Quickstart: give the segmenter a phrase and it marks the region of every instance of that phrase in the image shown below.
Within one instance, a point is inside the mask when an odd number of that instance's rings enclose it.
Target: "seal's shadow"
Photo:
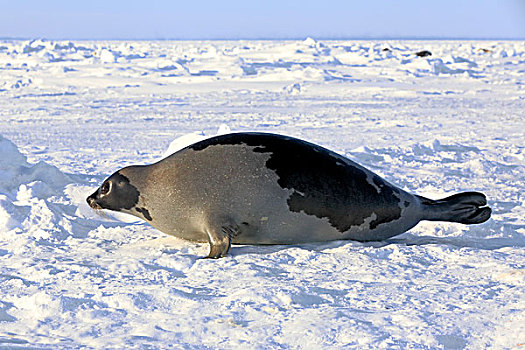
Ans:
[[[269,254],[292,248],[299,248],[314,251],[322,251],[348,245],[379,248],[393,244],[409,246],[441,245],[459,248],[469,248],[485,250],[495,250],[507,247],[525,247],[525,236],[517,231],[520,229],[525,229],[525,225],[505,223],[492,220],[481,226],[472,227],[459,236],[448,237],[430,236],[420,236],[408,232],[393,238],[382,241],[361,242],[348,240],[290,245],[233,245],[230,251],[230,255],[263,254]]]
[[[384,241],[384,245],[395,244],[403,244],[408,246],[419,245],[427,245],[431,244],[453,246],[459,248],[466,248],[464,247],[486,250],[494,250],[509,247],[525,247],[525,238],[518,239],[516,238],[492,238],[484,239],[464,237],[443,237],[421,236],[410,237],[397,239],[391,239]]]

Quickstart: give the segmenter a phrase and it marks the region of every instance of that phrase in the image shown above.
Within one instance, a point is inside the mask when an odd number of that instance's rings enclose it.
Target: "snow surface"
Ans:
[[[319,41],[308,39],[304,41],[100,42],[0,41],[0,199],[0,349],[143,349],[147,348],[338,349],[442,349],[523,348],[525,338],[525,41]],[[289,246],[234,246],[227,258],[205,261],[208,247],[164,235],[134,218],[91,211],[84,200],[106,176],[125,165],[149,163],[190,142],[220,131],[262,131],[287,134],[324,145],[355,160],[408,191],[435,198],[466,190],[484,191],[494,212],[491,220],[479,226],[425,222],[404,234],[384,242],[362,243],[347,241]],[[421,58],[414,53],[428,49],[433,55]]]

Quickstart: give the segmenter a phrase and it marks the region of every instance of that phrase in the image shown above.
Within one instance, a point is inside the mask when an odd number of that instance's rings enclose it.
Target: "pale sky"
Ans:
[[[340,0],[278,0],[188,0],[184,1],[154,0],[144,1],[122,0],[91,0],[87,1],[63,0],[0,0],[0,38],[94,39],[245,39],[320,38],[462,38],[470,39],[491,38],[525,39],[525,0],[364,0],[360,1]]]

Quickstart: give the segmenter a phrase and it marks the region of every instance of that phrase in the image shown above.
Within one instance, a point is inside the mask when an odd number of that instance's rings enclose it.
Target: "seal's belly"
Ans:
[[[382,240],[402,233],[416,225],[420,220],[408,210],[399,219],[375,226],[371,224],[377,216],[372,215],[364,220],[361,225],[352,227],[345,232],[341,232],[326,218],[320,218],[303,213],[297,213],[285,210],[267,212],[257,220],[252,220],[249,226],[243,226],[241,232],[231,242],[235,244],[291,244],[340,240],[354,240],[361,241]],[[247,217],[255,217],[252,212]],[[350,211],[347,215],[353,215]]]
[[[293,211],[290,207],[290,191],[283,193],[280,187],[267,185],[265,193],[274,193],[270,197],[260,193],[257,197],[249,199],[250,205],[236,207],[232,212],[241,214],[237,218],[237,222],[243,222],[249,224],[241,226],[239,235],[235,237],[232,242],[240,244],[288,244],[352,239],[360,241],[381,240],[400,234],[416,225],[419,221],[419,202],[417,198],[399,189],[394,205],[387,207],[379,201],[378,206],[366,208],[371,213],[366,217],[359,203],[355,203],[355,208],[350,205],[345,205],[345,213],[329,206],[322,208],[323,203],[318,203],[319,207],[316,215],[303,211]],[[333,221],[333,217],[344,218],[349,222],[355,223],[343,231],[338,223]],[[387,218],[389,214],[394,219],[387,221],[379,222],[379,214]],[[348,202],[352,203],[352,198],[348,198]]]

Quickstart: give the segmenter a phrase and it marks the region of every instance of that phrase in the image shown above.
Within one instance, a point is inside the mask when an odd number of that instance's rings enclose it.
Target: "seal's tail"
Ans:
[[[433,221],[445,221],[456,222],[466,224],[476,224],[484,222],[490,218],[492,210],[488,207],[485,195],[478,192],[463,192],[445,198],[440,200],[432,200],[424,197],[418,196],[423,206],[424,215],[423,219]]]

